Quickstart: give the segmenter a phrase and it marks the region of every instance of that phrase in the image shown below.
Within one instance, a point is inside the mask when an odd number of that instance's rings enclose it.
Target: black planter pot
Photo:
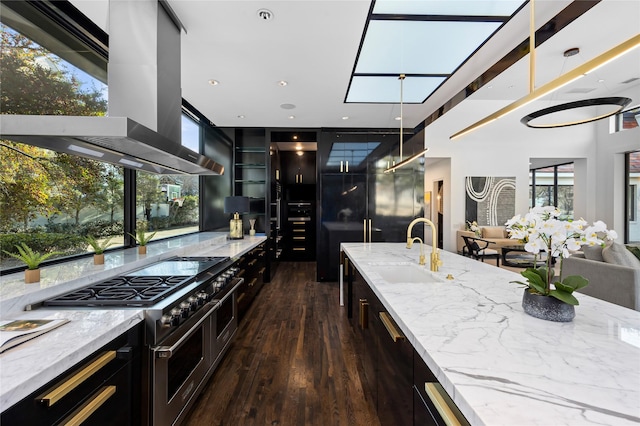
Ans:
[[[522,305],[524,312],[531,316],[549,321],[562,322],[570,322],[575,316],[575,311],[574,306],[561,301],[555,297],[529,293],[529,289],[525,289],[523,296]]]

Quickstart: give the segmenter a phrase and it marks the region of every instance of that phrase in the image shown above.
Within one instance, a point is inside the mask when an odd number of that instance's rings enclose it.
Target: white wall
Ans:
[[[449,140],[450,134],[467,126],[459,119],[467,112],[474,117],[479,109],[488,114],[505,105],[504,101],[474,101],[468,99],[425,129],[425,147],[430,147],[425,165],[425,191],[433,187],[433,182],[441,179],[445,181],[444,250],[455,251],[456,230],[464,228],[465,220],[465,198],[464,177],[469,176],[516,176],[516,213],[526,213],[529,208],[529,161],[534,158],[563,159],[575,162],[574,217],[582,217],[588,221],[602,220],[622,236],[624,228],[624,152],[640,149],[640,128],[609,135],[609,120],[557,129],[529,129],[519,122],[523,113],[514,112],[455,141]]]

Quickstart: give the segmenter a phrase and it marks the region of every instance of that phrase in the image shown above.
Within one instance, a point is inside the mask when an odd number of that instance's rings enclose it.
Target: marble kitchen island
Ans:
[[[521,308],[522,287],[509,281],[524,279],[519,274],[448,252],[441,252],[442,265],[438,272],[430,273],[428,262],[431,247],[425,246],[427,266],[418,267],[419,245],[407,250],[404,243],[342,243],[341,248],[359,272],[453,401],[472,425],[619,425],[640,423],[640,313],[581,294],[575,294],[579,301],[575,319],[569,323],[554,323],[526,315]]]

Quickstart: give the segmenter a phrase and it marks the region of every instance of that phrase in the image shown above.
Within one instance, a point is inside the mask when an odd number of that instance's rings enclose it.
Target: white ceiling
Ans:
[[[284,1],[214,0],[167,0],[186,28],[182,35],[182,96],[218,126],[309,128],[323,127],[398,128],[399,104],[345,104],[344,100],[371,2],[367,0],[288,0]],[[561,31],[537,49],[536,86],[544,84],[640,32],[640,0],[603,0],[579,19]],[[525,7],[513,18],[423,104],[404,105],[404,128],[413,128],[439,108],[501,57],[529,36],[529,7]],[[522,110],[509,119],[517,121],[528,112],[563,101],[624,94],[628,90],[637,92],[640,80],[622,86],[621,81],[640,77],[640,48],[630,54]],[[480,106],[477,101],[489,101],[493,109],[498,104],[503,106],[527,94],[529,74],[528,56],[470,97],[474,108],[455,108],[433,123],[441,135],[452,134],[494,111]],[[73,0],[74,4],[108,32],[107,0]],[[567,0],[536,0],[536,26],[540,27],[571,2]],[[258,17],[258,10],[265,8],[273,12],[274,18],[266,22]],[[580,48],[580,54],[565,59],[562,52],[574,47]],[[500,132],[502,119],[491,125],[493,132]],[[221,83],[214,87],[207,82],[213,78]],[[296,105],[293,109],[282,109],[283,104]],[[284,88],[277,83],[282,80],[289,82]],[[640,99],[633,99],[632,105],[640,104]],[[588,93],[569,93],[594,89]]]

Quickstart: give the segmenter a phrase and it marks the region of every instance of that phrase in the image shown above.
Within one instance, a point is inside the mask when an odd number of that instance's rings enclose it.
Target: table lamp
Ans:
[[[249,213],[249,198],[244,196],[231,196],[229,197],[225,197],[224,204],[224,209],[225,213],[233,213],[233,217],[230,221],[230,230],[228,238],[231,239],[243,239],[243,223],[240,214]]]

